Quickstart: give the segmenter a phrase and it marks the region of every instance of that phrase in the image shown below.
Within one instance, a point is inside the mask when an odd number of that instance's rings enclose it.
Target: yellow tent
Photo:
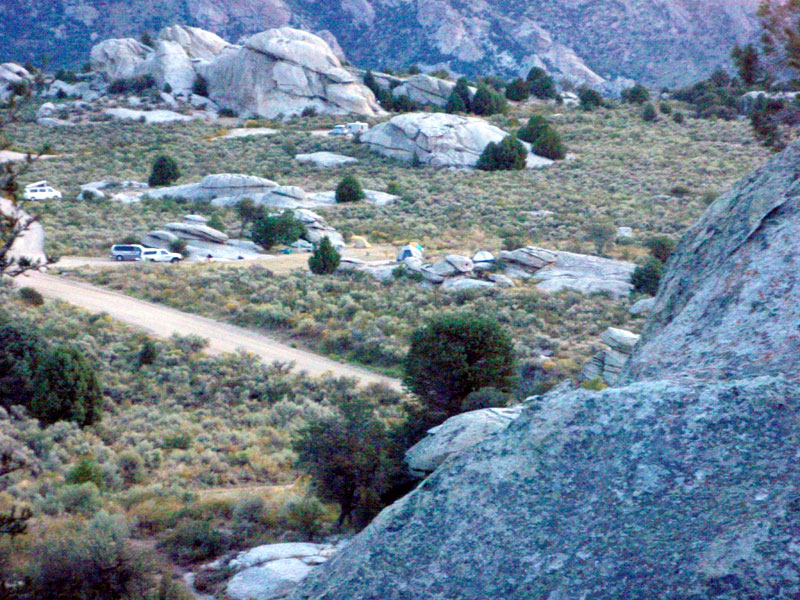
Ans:
[[[364,236],[357,236],[353,235],[351,239],[351,242],[354,248],[361,248],[359,249],[367,248],[371,248],[371,245]]]

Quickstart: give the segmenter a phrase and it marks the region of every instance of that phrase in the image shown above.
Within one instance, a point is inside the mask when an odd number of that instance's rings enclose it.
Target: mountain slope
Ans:
[[[707,76],[715,67],[725,64],[732,44],[754,38],[757,27],[755,12],[759,0],[721,0],[711,3],[704,0],[541,0],[535,3],[516,0],[316,0],[163,0],[54,0],[45,4],[36,0],[4,0],[0,7],[0,60],[37,61],[47,54],[55,66],[83,64],[93,42],[113,36],[137,36],[176,23],[200,26],[233,41],[266,28],[289,24],[314,31],[331,30],[354,63],[369,67],[447,64],[453,70],[470,74],[494,72],[508,77],[522,73],[535,64],[549,66],[582,60],[593,70],[603,76],[628,76],[656,85],[674,85]]]

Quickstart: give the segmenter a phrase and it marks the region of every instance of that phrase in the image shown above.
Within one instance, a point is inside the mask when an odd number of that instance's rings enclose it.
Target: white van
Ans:
[[[62,194],[50,186],[47,181],[39,181],[41,182],[32,183],[25,187],[23,195],[23,200],[41,200],[62,199]]]
[[[142,261],[145,249],[142,245],[129,244],[112,245],[111,252],[111,258],[117,261]]]

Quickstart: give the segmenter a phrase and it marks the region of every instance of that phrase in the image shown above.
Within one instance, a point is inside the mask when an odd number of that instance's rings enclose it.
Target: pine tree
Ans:
[[[180,178],[180,171],[176,161],[172,157],[165,155],[161,155],[156,158],[153,164],[150,177],[147,184],[151,187],[165,186],[169,185]]]
[[[552,127],[548,126],[538,137],[532,144],[532,151],[536,154],[552,160],[561,160],[566,157],[567,149],[559,133]]]
[[[445,107],[445,111],[450,114],[461,113],[468,112],[467,107],[461,95],[454,89],[451,93],[449,97]]]
[[[313,254],[309,258],[309,267],[312,273],[320,275],[333,273],[338,268],[341,258],[339,252],[335,249],[326,235],[315,248]]]
[[[337,187],[335,194],[336,203],[356,202],[365,199],[365,194],[359,180],[354,175],[346,175],[340,182]]]
[[[541,115],[535,114],[530,117],[525,127],[519,130],[517,135],[520,140],[533,144],[537,141],[540,135],[550,127],[546,119]]]

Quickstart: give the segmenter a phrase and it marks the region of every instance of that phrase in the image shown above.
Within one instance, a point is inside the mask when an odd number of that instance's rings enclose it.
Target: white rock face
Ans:
[[[290,558],[270,562],[262,566],[249,568],[235,575],[228,583],[226,587],[226,594],[235,600],[269,600],[282,597],[294,588],[298,582],[305,578],[312,569],[312,567],[295,558]]]
[[[355,77],[345,70],[331,49],[321,38],[304,31],[283,27],[262,32],[247,39],[242,47],[229,47],[210,63],[197,65],[198,71],[208,80],[210,97],[222,107],[231,109],[242,115],[253,115],[270,118],[300,114],[305,108],[315,108],[319,113],[374,116],[382,112],[371,91],[356,81]]]
[[[632,315],[644,315],[649,314],[652,310],[655,304],[655,298],[652,297],[648,298],[644,298],[640,300],[635,303],[630,307],[629,312]]]
[[[412,473],[418,476],[424,476],[438,468],[449,456],[456,454],[497,432],[503,430],[520,415],[523,407],[519,405],[511,408],[489,408],[463,413],[450,418],[443,423],[427,431],[426,437],[410,448],[405,455],[405,461]]]
[[[5,101],[11,94],[10,86],[19,83],[32,81],[32,76],[23,66],[11,62],[0,64],[0,100]]]
[[[177,43],[191,59],[199,59],[207,61],[211,61],[224,51],[230,44],[212,32],[197,28],[179,25],[163,28],[159,35],[160,40]]]
[[[154,54],[151,58],[152,64],[149,70],[155,79],[158,88],[163,89],[165,84],[169,84],[173,93],[185,93],[191,90],[196,78],[196,74],[190,58],[182,46],[176,42],[161,40],[157,42]]]
[[[143,119],[147,124],[187,121],[192,121],[194,117],[168,110],[141,110],[122,108],[109,108],[103,112],[118,120],[139,120]]]
[[[618,297],[628,296],[632,289],[630,279],[636,265],[626,262],[566,252],[555,251],[557,258],[556,263],[536,271],[535,278],[539,280],[536,287],[546,292],[556,292],[566,289],[576,290],[588,294],[599,292],[607,292]]]
[[[297,154],[295,158],[299,163],[310,164],[323,168],[333,168],[348,164],[358,163],[358,159],[340,154],[324,151],[307,154]]]
[[[126,79],[143,74],[142,67],[153,50],[132,38],[106,39],[92,47],[90,55],[90,64],[92,71],[102,74],[109,82],[117,79]]]
[[[360,140],[374,150],[386,156],[411,161],[415,153],[421,163],[437,168],[446,167],[474,167],[486,146],[491,142],[498,143],[509,134],[480,118],[438,113],[407,113],[393,118],[387,122],[377,125],[361,135]],[[542,161],[548,161],[540,157],[536,157]]]
[[[159,198],[167,196],[182,197],[192,200],[225,200],[221,204],[232,204],[245,197],[250,197],[254,195],[267,193],[279,187],[274,181],[244,174],[214,174],[206,176],[200,183],[162,188],[149,192],[150,197]]]

